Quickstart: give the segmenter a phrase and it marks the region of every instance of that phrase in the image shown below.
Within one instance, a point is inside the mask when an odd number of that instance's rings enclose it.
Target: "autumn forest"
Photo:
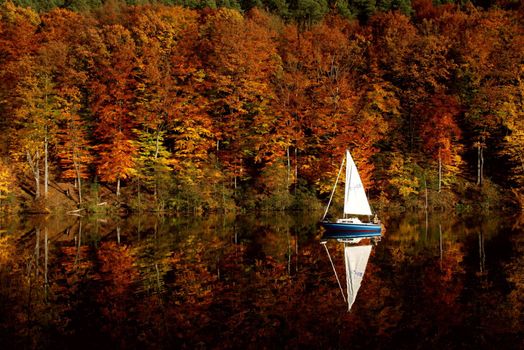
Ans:
[[[114,0],[87,9],[26,7],[6,0],[0,6],[0,206],[2,211],[106,210],[153,211],[282,210],[318,207],[329,195],[346,147],[352,150],[374,208],[404,208],[429,206],[435,209],[462,209],[522,206],[524,195],[524,7],[509,1],[482,7],[475,3],[434,4],[429,0],[398,1],[407,6],[359,13],[343,12],[330,2],[320,12],[319,7],[291,4],[286,16],[270,6],[237,7],[176,6],[165,4],[128,4]]]

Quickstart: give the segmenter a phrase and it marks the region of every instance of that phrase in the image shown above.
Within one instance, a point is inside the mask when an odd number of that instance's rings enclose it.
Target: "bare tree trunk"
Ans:
[[[39,273],[39,269],[40,249],[40,230],[39,228],[35,228],[35,237],[36,235],[35,241],[36,239],[35,248],[35,275],[37,279],[38,277]]]
[[[443,255],[443,242],[442,231],[442,227],[440,223],[439,225],[439,239],[440,257],[440,268],[442,271]]]
[[[477,185],[482,187],[483,181],[484,156],[483,154],[484,144],[484,140],[482,139],[476,143],[477,149]]]
[[[78,265],[78,262],[80,258],[81,249],[82,237],[82,222],[83,221],[79,220],[78,233],[77,245],[77,249],[74,263],[75,269]]]
[[[477,145],[477,185],[481,185],[481,148],[480,141]]]
[[[158,207],[158,191],[159,185],[158,176],[157,171],[158,173],[158,168],[156,168],[155,171],[155,182],[154,195],[155,201],[157,204]],[[159,151],[159,140],[160,134],[157,130],[155,149],[155,156],[154,154],[155,163],[156,165],[156,160],[158,159]]]
[[[483,147],[481,147],[480,152],[480,181],[479,185],[481,185],[482,187],[483,182],[484,162]]]
[[[441,192],[442,176],[442,168],[441,153],[439,148],[439,154],[438,163],[439,161],[438,168],[438,190],[439,194]]]
[[[32,172],[33,172],[33,176],[35,181],[35,199],[38,199],[40,196],[40,182],[39,163],[39,151],[37,150],[33,159],[30,152],[28,150],[26,154],[28,162]]]
[[[287,161],[287,174],[286,183],[288,189],[290,185],[290,179],[291,165],[290,154],[289,147],[288,145],[286,149]]]
[[[295,166],[294,177],[295,175],[294,182],[295,186],[294,189],[294,193],[296,196],[296,192],[298,181],[298,151],[296,147],[295,148],[294,152],[295,154]]]
[[[81,180],[81,176],[79,166],[76,160],[75,159],[74,166],[77,178],[76,180],[77,182],[78,188],[79,204],[82,204],[82,193],[81,184],[82,186]]]
[[[486,258],[484,244],[484,237],[483,232],[481,227],[481,229],[479,232],[479,271],[480,273],[484,273],[485,271],[485,262]]]
[[[117,181],[117,185],[116,194],[118,198],[120,195],[120,178],[118,178]]]
[[[48,229],[46,225],[44,228],[44,257],[44,265],[45,263],[44,270],[44,288],[46,300],[47,300],[48,288],[49,284],[48,279],[48,261],[49,249],[48,244],[49,246],[48,233]]]
[[[428,195],[427,182],[425,177],[424,181],[425,193],[425,209],[427,212],[428,208]]]

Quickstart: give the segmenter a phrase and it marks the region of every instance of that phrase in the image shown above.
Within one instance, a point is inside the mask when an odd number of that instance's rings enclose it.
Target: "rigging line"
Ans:
[[[324,247],[327,253],[332,266],[333,270],[335,274],[336,279],[338,283],[344,302],[346,302],[346,298],[345,297],[344,292],[339,279],[333,262],[326,244],[326,242],[321,242],[321,243]]]
[[[335,190],[340,176],[341,172],[343,168],[344,163],[346,159],[344,155],[344,157],[340,167],[336,180],[335,184],[332,191],[329,201],[324,214],[321,220],[322,221],[324,220],[327,215],[330,205],[332,201]]]

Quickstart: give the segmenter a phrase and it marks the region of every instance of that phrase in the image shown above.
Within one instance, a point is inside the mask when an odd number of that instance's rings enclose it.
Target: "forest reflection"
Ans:
[[[495,344],[511,350],[523,341],[524,237],[517,220],[418,214],[386,217],[386,233],[380,244],[372,249],[363,282],[352,310],[348,313],[328,258],[319,242],[321,234],[315,214],[271,214],[239,216],[212,216],[204,218],[137,216],[128,218],[30,217],[18,222],[2,222],[0,237],[0,343],[12,348],[162,348],[341,348],[356,346],[418,348],[422,347],[485,348]],[[344,271],[343,247],[334,244],[330,247],[337,270]]]

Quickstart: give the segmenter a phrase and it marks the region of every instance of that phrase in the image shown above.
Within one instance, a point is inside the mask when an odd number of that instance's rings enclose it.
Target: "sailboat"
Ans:
[[[339,239],[344,245],[344,252],[346,276],[346,296],[341,284],[330,254],[326,244],[327,240],[321,242],[325,248],[334,271],[343,299],[348,305],[348,311],[350,311],[356,299],[357,294],[362,282],[372,248],[372,244],[358,245],[350,244],[365,238],[358,238],[353,241],[344,239],[344,240]],[[374,238],[369,237],[372,242],[378,238]]]
[[[376,236],[381,236],[381,226],[375,214],[374,222],[362,222],[356,215],[372,217],[372,213],[360,176],[349,150],[346,150],[345,158],[343,160],[332,192],[323,217],[321,220],[321,224],[326,230],[324,237],[329,238],[352,238]],[[325,220],[340,176],[345,162],[346,163],[345,182],[345,191],[343,217],[338,219],[334,222]]]

